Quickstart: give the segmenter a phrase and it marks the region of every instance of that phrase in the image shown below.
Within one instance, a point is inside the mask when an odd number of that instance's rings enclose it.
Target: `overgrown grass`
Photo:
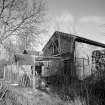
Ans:
[[[54,89],[61,99],[62,100],[66,103],[63,105],[67,105],[65,104],[70,105],[105,105],[105,85],[104,85],[105,83],[101,81],[100,82],[95,84],[91,84],[91,85],[86,83],[83,81],[77,81],[73,83],[66,87],[64,85],[62,88],[58,89]]]
[[[23,93],[19,90],[17,89],[19,88],[16,88],[18,92],[18,95],[17,92],[13,91],[13,89],[11,88],[9,88],[6,93],[3,98],[4,99],[0,101],[0,105],[105,105],[104,102],[104,96],[102,97],[96,95],[99,94],[102,95],[98,89],[100,88],[97,86],[95,85],[96,88],[97,87],[97,91],[95,88],[94,90],[94,86],[85,86],[83,85],[85,84],[80,82],[82,81],[78,81],[78,82],[71,85],[65,88],[65,86],[64,86],[61,88],[59,88],[51,87],[48,93],[43,92],[39,91],[35,92],[33,90],[31,95],[26,94],[25,96],[25,90]],[[95,91],[99,92],[97,94],[95,92]],[[23,94],[24,92],[24,96]]]

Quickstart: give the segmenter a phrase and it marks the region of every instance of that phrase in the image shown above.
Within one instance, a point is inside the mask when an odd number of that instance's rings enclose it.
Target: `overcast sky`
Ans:
[[[105,16],[105,0],[48,0],[49,4],[49,9],[53,12],[57,14],[58,14],[63,11],[66,10],[68,11],[77,18],[81,17],[82,16],[95,16],[93,15],[98,16]]]
[[[105,43],[105,39],[104,32],[105,29],[103,24],[105,23],[105,0],[48,0],[48,13],[50,16],[51,20],[50,25],[50,29],[52,33],[51,34],[56,30],[58,30],[64,32],[75,34],[77,34],[84,37],[88,38]]]
[[[50,21],[48,21],[49,26],[48,28],[49,32],[48,35],[44,36],[45,42],[46,43],[50,37],[54,32],[55,30],[60,31],[68,33],[75,34],[79,36],[81,36],[90,39],[100,42],[105,43],[105,25],[105,0],[48,0],[48,14],[50,18]]]

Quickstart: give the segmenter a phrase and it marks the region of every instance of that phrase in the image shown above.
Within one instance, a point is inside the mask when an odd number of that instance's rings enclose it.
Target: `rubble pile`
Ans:
[[[100,72],[105,71],[105,50],[96,50],[92,52],[92,67],[93,65],[92,69],[92,73],[97,72],[96,76],[97,75],[101,75],[104,74]]]
[[[99,70],[104,70],[105,68],[105,50],[95,50],[97,51],[93,51],[92,56],[92,63],[96,65],[96,69]]]

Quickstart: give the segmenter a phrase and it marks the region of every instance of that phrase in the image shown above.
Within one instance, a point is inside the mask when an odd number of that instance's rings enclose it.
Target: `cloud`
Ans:
[[[76,35],[80,36],[93,40],[105,43],[105,41],[104,32],[103,34],[105,27],[103,30],[102,26],[105,22],[105,17],[97,16],[87,16],[89,17],[84,16],[80,18],[77,18],[75,21],[75,18],[71,13],[66,11],[66,12],[61,13],[61,14],[56,16],[54,22],[55,20],[55,27],[54,27],[56,30],[64,32],[74,34],[78,34]]]
[[[87,17],[82,17],[79,19],[78,20],[78,34],[84,37],[97,41],[105,43],[105,39],[104,35],[103,31],[104,33],[104,30],[102,26],[105,22],[105,17],[97,16],[89,16]]]
[[[63,11],[62,13],[53,15],[50,15],[49,22],[47,23],[47,27],[48,33],[45,34],[47,35],[42,35],[43,45],[44,46],[53,34],[55,31],[59,31],[72,34],[75,34],[79,36],[87,38],[93,40],[105,43],[105,38],[103,34],[102,30],[104,31],[100,25],[104,24],[105,22],[105,17],[93,16],[89,16],[87,17],[85,16],[78,18],[75,20],[75,18],[71,13],[67,11]]]
[[[73,28],[74,18],[72,14],[71,15],[68,11],[64,11],[61,13],[57,14],[53,15],[55,14],[52,15],[52,13],[49,17],[49,20],[46,27],[48,28],[46,28],[48,32],[46,35],[47,36],[42,36],[46,39],[44,39],[45,41],[48,40],[55,31],[60,31],[68,33],[72,33],[73,32]]]
[[[86,23],[93,22],[91,23],[101,24],[105,23],[105,17],[95,16],[90,16],[86,17],[83,17],[79,19],[79,22],[82,23]]]
[[[100,33],[100,34],[105,33],[104,29],[105,31],[105,24],[104,26],[105,22],[105,17],[97,16],[87,16],[89,17],[84,17],[80,18],[78,22],[79,24],[90,25],[90,27],[93,26],[92,29],[94,30],[96,27],[97,29]],[[88,26],[88,28],[89,28],[89,27]]]
[[[73,33],[73,28],[74,18],[72,14],[71,15],[68,11],[64,11],[61,13],[53,15],[55,14],[52,15],[51,13],[48,17],[49,17],[47,24],[48,25],[43,26],[46,27],[47,33],[46,34],[42,34],[41,37],[41,41],[43,42],[43,46],[42,44],[41,47],[38,49],[42,49],[46,43],[48,41],[55,31],[59,31],[67,33]]]
[[[57,31],[55,30],[67,33],[75,34],[79,34],[77,35],[82,36],[88,38],[92,38],[92,39],[97,37],[101,37],[99,36],[102,35],[104,30],[102,29],[101,25],[105,23],[105,17],[97,16],[85,16],[78,18],[75,20],[75,17],[69,12],[65,10],[65,11],[62,12],[62,13],[51,16],[52,19],[51,20],[49,27],[49,34],[52,35],[54,31]]]
[[[59,31],[61,31],[69,33],[73,33],[73,32],[74,18],[72,14],[70,14],[70,12],[65,11],[59,15],[56,16],[54,20],[55,25],[55,29]]]

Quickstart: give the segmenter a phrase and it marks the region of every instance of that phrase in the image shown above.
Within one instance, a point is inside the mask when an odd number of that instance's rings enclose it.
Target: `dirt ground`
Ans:
[[[37,90],[34,90],[30,88],[24,88],[13,84],[9,84],[8,87],[8,88],[5,94],[1,100],[0,101],[0,105],[80,105],[84,104],[80,102],[82,101],[78,100],[80,99],[78,98],[73,101],[69,100],[70,101],[64,101],[56,94],[51,92],[47,92],[49,93],[36,89]]]

